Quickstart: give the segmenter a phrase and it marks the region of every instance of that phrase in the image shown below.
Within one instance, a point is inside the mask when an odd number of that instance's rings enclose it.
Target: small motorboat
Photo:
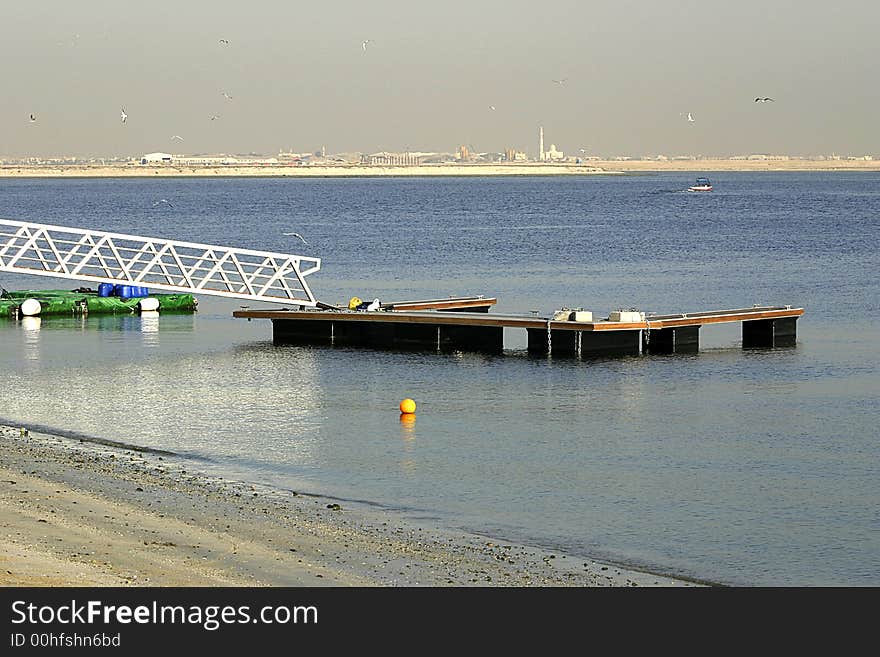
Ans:
[[[713,187],[709,179],[705,177],[700,177],[696,179],[696,183],[688,188],[688,191],[696,192],[707,191],[712,191]]]

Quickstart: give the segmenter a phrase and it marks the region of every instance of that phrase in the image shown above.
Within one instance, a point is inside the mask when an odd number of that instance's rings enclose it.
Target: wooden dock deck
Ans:
[[[494,315],[487,312],[445,311],[458,309],[448,306],[431,310],[382,310],[369,312],[342,310],[241,310],[233,312],[233,317],[248,319],[270,319],[273,323],[273,341],[277,344],[315,344],[388,348],[501,352],[503,348],[503,329],[508,328],[526,329],[529,353],[587,357],[594,356],[692,352],[699,350],[699,330],[702,325],[741,322],[744,348],[790,346],[796,344],[796,322],[805,310],[788,306],[764,306],[688,313],[639,315],[638,321],[612,321],[607,318],[594,321],[573,321],[564,317],[528,315]]]

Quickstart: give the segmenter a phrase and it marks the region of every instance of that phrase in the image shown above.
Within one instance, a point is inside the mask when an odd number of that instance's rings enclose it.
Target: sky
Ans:
[[[71,155],[82,157],[138,156],[146,152],[274,154],[283,149],[298,152],[454,151],[462,144],[477,152],[500,152],[509,147],[536,156],[538,126],[544,127],[545,143],[571,154],[631,155],[870,154],[880,158],[878,63],[880,59],[880,3],[875,0],[701,0],[443,0],[396,0],[301,2],[290,0],[153,0],[139,3],[101,0],[37,0],[4,7],[0,30],[3,90],[0,100],[0,157]],[[755,97],[773,97],[775,102],[754,103]]]

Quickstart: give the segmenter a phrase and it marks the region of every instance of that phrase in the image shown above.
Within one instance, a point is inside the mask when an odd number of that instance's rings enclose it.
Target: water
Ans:
[[[195,316],[46,318],[37,327],[0,321],[0,419],[55,427],[182,453],[213,473],[386,506],[424,522],[670,573],[742,585],[880,585],[880,450],[877,432],[880,173],[714,173],[712,194],[685,193],[691,174],[589,177],[352,179],[1,180],[0,217],[321,256],[323,269],[309,280],[319,299],[344,304],[352,296],[389,301],[463,294],[498,296],[497,313],[584,307],[601,316],[618,307],[671,313],[777,303],[805,307],[795,348],[743,352],[737,324],[703,328],[700,354],[579,361],[528,358],[524,333],[506,331],[504,355],[432,354],[271,346],[271,323],[231,319],[240,302],[203,297]],[[0,273],[5,288],[76,287],[74,283]],[[412,425],[399,422],[397,403],[406,396],[418,401],[417,419]],[[301,232],[311,247],[282,232]]]

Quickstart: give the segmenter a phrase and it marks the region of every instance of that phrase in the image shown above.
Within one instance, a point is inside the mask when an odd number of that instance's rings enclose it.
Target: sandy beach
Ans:
[[[699,583],[634,570],[494,539],[414,524],[392,512],[370,506],[228,480],[198,472],[195,463],[167,454],[101,444],[0,425],[0,585],[7,586],[530,586],[552,587],[695,586]]]
[[[512,164],[463,164],[404,166],[372,166],[350,165],[328,166],[311,165],[307,166],[207,166],[147,165],[133,164],[109,166],[98,165],[30,166],[7,165],[0,166],[0,178],[26,178],[189,177],[317,177],[481,176],[603,175],[629,173],[747,171],[880,171],[880,160],[771,160],[701,159],[697,160],[599,160],[578,164],[563,163],[555,164],[534,163]]]

